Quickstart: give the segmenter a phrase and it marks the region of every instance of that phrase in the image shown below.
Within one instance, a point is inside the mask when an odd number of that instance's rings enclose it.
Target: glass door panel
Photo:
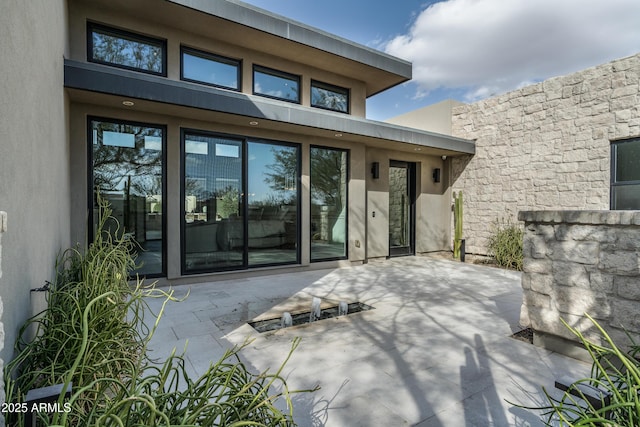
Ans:
[[[311,147],[310,154],[311,224],[311,261],[331,259],[346,258],[347,254],[347,211],[348,153],[344,150],[320,147]]]
[[[184,209],[184,224],[183,241],[184,249],[183,266],[185,271],[191,272],[232,269],[244,266],[244,240],[245,230],[242,203],[243,186],[242,173],[242,141],[194,133],[184,133],[184,178],[183,187],[185,192]]]
[[[249,266],[281,264],[298,262],[298,208],[299,202],[298,187],[299,165],[299,148],[294,146],[252,141],[248,143],[248,219],[247,223],[248,237],[247,245]]]
[[[390,256],[399,255],[406,255],[414,253],[414,184],[415,179],[413,171],[413,164],[402,162],[398,162],[392,161],[389,170],[389,240]]]
[[[101,197],[109,203],[114,221],[107,225],[109,231],[117,237],[131,238],[136,241],[140,250],[136,251],[136,261],[140,266],[132,273],[143,275],[162,275],[164,271],[164,185],[163,181],[164,173],[163,157],[164,139],[164,128],[126,122],[95,119],[90,121],[91,134],[92,182],[95,191],[93,203],[94,208],[93,219],[95,229],[98,218],[96,195],[98,191]]]

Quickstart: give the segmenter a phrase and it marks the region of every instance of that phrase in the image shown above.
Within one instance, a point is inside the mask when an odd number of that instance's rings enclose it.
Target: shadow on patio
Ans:
[[[188,358],[195,372],[200,372],[227,347],[244,342],[247,336],[256,339],[241,352],[241,357],[258,371],[277,368],[288,352],[293,337],[300,336],[302,341],[284,371],[291,389],[304,389],[319,384],[323,388],[315,393],[294,395],[295,420],[301,426],[334,426],[417,425],[421,426],[504,425],[542,425],[535,414],[512,408],[504,399],[527,404],[542,401],[541,385],[553,388],[553,380],[561,372],[584,373],[588,366],[508,337],[517,329],[521,298],[520,273],[419,257],[406,257],[344,269],[315,271],[196,285],[187,301],[170,307],[157,341],[164,351],[189,339]],[[280,313],[294,301],[307,301],[308,309],[314,296],[333,301],[361,302],[374,306],[374,310],[263,334],[259,334],[244,322],[265,312]]]

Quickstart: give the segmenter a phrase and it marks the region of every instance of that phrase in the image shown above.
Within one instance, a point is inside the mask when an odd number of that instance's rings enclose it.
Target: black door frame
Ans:
[[[415,239],[416,207],[416,163],[403,161],[390,160],[390,167],[405,168],[407,169],[407,186],[409,201],[409,246],[391,247],[391,242],[389,239],[389,257],[415,255]]]

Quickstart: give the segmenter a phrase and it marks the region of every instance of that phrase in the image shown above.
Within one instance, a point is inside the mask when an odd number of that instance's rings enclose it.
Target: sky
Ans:
[[[414,79],[372,97],[367,101],[367,119],[384,120],[447,99],[453,99],[469,103],[507,92],[554,77],[568,74],[640,52],[640,0],[321,0],[244,0],[250,4],[412,62]]]

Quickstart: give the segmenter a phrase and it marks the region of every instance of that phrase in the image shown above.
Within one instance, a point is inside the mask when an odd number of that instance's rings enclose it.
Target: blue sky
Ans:
[[[382,120],[449,98],[465,102],[472,102],[515,89],[556,76],[567,74],[640,52],[640,1],[636,0],[402,0],[390,1],[353,0],[246,0],[247,3],[413,62],[413,80],[369,99],[367,103],[367,118]]]

